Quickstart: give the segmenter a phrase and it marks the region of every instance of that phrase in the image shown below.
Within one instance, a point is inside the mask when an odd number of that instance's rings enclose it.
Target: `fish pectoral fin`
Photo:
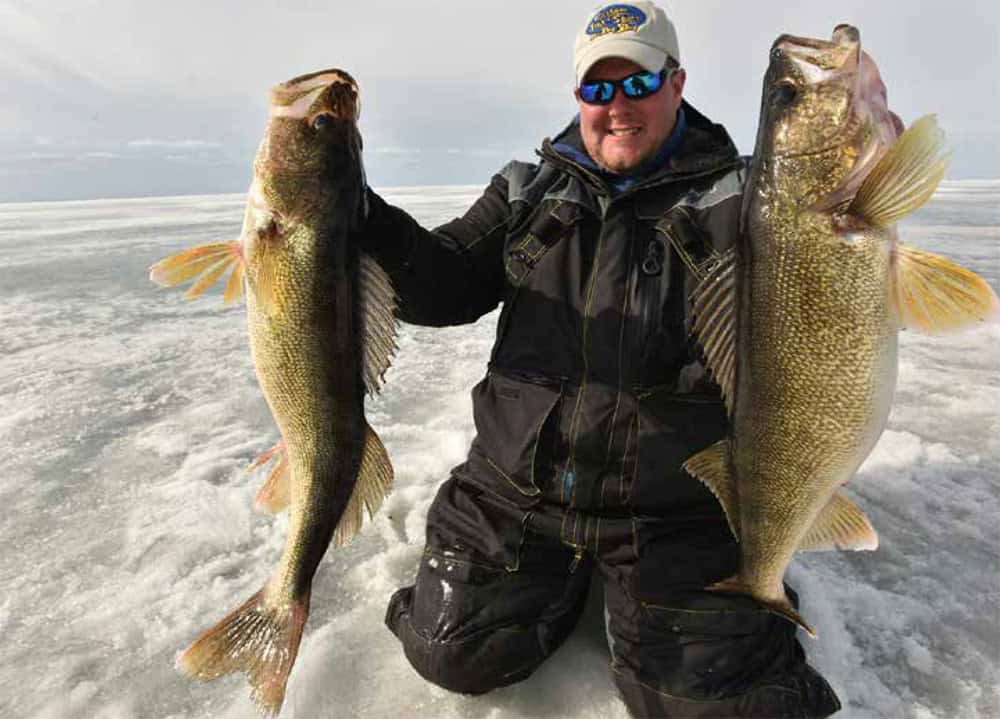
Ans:
[[[764,599],[754,594],[748,585],[739,580],[739,576],[733,576],[715,583],[706,588],[707,591],[723,593],[747,595],[767,610],[792,622],[808,633],[811,637],[816,638],[817,634],[792,605],[786,596],[779,599]]]
[[[797,551],[820,551],[836,549],[865,550],[875,550],[878,546],[878,536],[870,521],[863,511],[851,500],[840,493],[836,493],[823,508],[798,546]]]
[[[897,243],[890,283],[891,297],[901,326],[927,333],[935,333],[960,329],[979,321],[998,321],[1000,317],[1000,301],[994,291],[979,275],[937,255]]]
[[[721,440],[691,457],[684,463],[683,469],[706,485],[719,501],[724,511],[731,530],[736,540],[740,541],[739,510],[739,497],[734,476],[729,461],[729,440]]]
[[[366,387],[370,394],[376,394],[381,386],[383,376],[390,364],[392,356],[397,348],[396,341],[397,322],[395,314],[397,305],[396,295],[390,279],[378,262],[363,252],[360,258],[360,315],[362,320],[363,376]]]
[[[945,173],[949,157],[945,147],[944,135],[938,126],[935,115],[927,115],[914,122],[895,142],[867,176],[847,209],[847,213],[860,218],[874,226],[883,227],[889,226],[921,206],[930,199]]]
[[[364,511],[371,518],[379,508],[391,488],[393,481],[393,469],[386,450],[376,433],[366,425],[364,446],[358,476],[350,498],[334,534],[335,546],[343,546],[355,536],[362,526]]]
[[[243,279],[244,263],[240,241],[204,244],[181,252],[161,260],[150,267],[149,279],[162,286],[176,286],[192,279],[199,278],[184,295],[187,299],[197,297],[219,280],[228,269],[234,269],[224,292],[224,303],[228,304],[241,298],[243,293]]]
[[[251,686],[251,696],[259,708],[271,717],[277,714],[283,702],[289,674],[296,657],[308,612],[309,593],[294,601],[277,607],[268,606],[265,602],[265,590],[260,590],[240,607],[204,633],[178,658],[177,665],[181,671],[192,678],[207,681],[238,671],[245,673]]]
[[[282,440],[258,457],[247,470],[252,471],[261,467],[276,458],[277,459],[255,499],[255,506],[258,510],[275,514],[285,511],[290,503],[291,495],[291,471],[285,442]]]
[[[734,248],[730,248],[721,257],[695,289],[692,294],[691,300],[694,319],[692,331],[697,337],[705,353],[707,365],[715,380],[721,387],[727,410],[732,415],[735,385],[736,306],[736,272],[737,256]]]

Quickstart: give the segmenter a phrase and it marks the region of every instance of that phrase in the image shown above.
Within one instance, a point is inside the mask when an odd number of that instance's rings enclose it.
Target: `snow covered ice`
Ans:
[[[254,513],[252,500],[264,477],[243,471],[278,436],[252,372],[242,307],[223,308],[220,287],[196,302],[147,282],[147,267],[165,255],[205,242],[236,239],[242,215],[242,195],[0,205],[0,508],[0,717],[77,717],[251,717],[254,713],[242,674],[207,684],[186,679],[173,668],[178,651],[262,586],[280,556],[288,520]],[[902,333],[897,394],[887,431],[849,488],[877,527],[882,544],[876,552],[799,555],[788,574],[820,639],[803,641],[811,659],[845,701],[844,719],[998,717],[1000,708],[1000,325],[942,337]],[[367,718],[443,717],[624,719],[628,715],[610,680],[598,591],[593,593],[583,623],[562,649],[528,681],[479,697],[454,696],[418,678],[382,621],[386,603],[393,590],[412,581],[421,554],[426,513],[438,485],[462,459],[473,434],[469,390],[484,372],[496,319],[492,314],[471,327],[439,329],[406,326],[382,396],[368,403],[368,418],[386,444],[396,470],[395,489],[374,521],[346,548],[329,552],[316,575],[310,616],[281,716]],[[1000,180],[945,183],[931,204],[902,224],[903,240],[959,261],[1000,289]],[[385,197],[430,226],[459,214],[478,196],[478,187],[426,187],[383,191]]]

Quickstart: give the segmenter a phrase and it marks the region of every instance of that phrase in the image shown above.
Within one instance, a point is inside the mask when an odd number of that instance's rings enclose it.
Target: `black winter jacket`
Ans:
[[[365,242],[391,276],[400,296],[399,317],[409,323],[440,326],[472,322],[502,304],[487,376],[473,389],[476,435],[467,461],[454,471],[461,478],[527,506],[546,499],[592,513],[661,514],[715,504],[706,489],[680,469],[684,459],[726,434],[726,419],[717,386],[707,377],[691,337],[687,297],[708,263],[736,240],[745,167],[725,130],[684,103],[687,126],[682,145],[663,168],[617,195],[600,175],[558,153],[546,139],[537,165],[513,161],[500,171],[466,214],[430,232],[370,191]],[[582,146],[577,128],[572,125],[555,142]]]

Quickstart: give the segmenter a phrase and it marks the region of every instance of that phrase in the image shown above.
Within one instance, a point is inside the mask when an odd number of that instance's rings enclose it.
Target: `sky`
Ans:
[[[572,53],[574,37],[594,3],[565,0],[469,0],[464,2],[372,0],[361,3],[309,0],[249,3],[235,1],[148,3],[117,0],[0,0],[0,202],[241,192],[249,185],[251,161],[266,121],[268,88],[299,74],[334,66],[348,70],[361,85],[368,182],[377,187],[468,183],[484,185],[510,158],[531,159],[542,138],[556,134],[574,116]],[[752,153],[763,76],[771,43],[782,32],[826,38],[841,21],[856,24],[888,87],[890,105],[908,123],[927,113],[937,113],[953,149],[949,178],[1000,178],[1000,4],[989,0],[959,0],[947,6],[923,0],[812,2],[672,0],[664,5],[677,26],[687,77],[685,97],[709,117],[726,125],[742,153]]]

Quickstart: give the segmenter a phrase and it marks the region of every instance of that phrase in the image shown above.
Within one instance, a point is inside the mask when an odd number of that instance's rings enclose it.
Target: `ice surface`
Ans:
[[[253,513],[253,498],[263,477],[243,474],[247,463],[277,437],[252,373],[241,308],[222,308],[219,293],[192,303],[145,280],[150,263],[184,247],[237,237],[241,218],[242,196],[0,205],[0,459],[0,542],[0,717],[251,717],[246,683],[241,675],[206,684],[186,680],[172,668],[175,657],[196,635],[259,588],[280,556],[287,521]],[[1000,717],[1000,326],[935,338],[903,332],[897,397],[888,429],[849,489],[869,513],[882,539],[877,553],[812,554],[796,559],[788,577],[803,595],[803,612],[821,636],[805,642],[808,653],[845,701],[844,718],[907,717],[919,718]],[[314,584],[311,614],[282,715],[288,717],[490,717],[625,718],[627,713],[613,692],[596,593],[576,634],[537,674],[521,684],[476,698],[451,695],[424,682],[411,669],[382,621],[387,598],[415,575],[426,513],[437,486],[462,458],[473,433],[469,390],[483,373],[496,318],[490,315],[472,327],[443,329],[405,327],[383,396],[369,403],[368,415],[387,446],[396,468],[396,488],[379,515],[350,546],[328,554]],[[1000,286],[1000,182],[948,182],[929,206],[903,224],[904,240],[951,257]],[[382,193],[430,226],[459,214],[476,198],[477,187],[395,188]]]

